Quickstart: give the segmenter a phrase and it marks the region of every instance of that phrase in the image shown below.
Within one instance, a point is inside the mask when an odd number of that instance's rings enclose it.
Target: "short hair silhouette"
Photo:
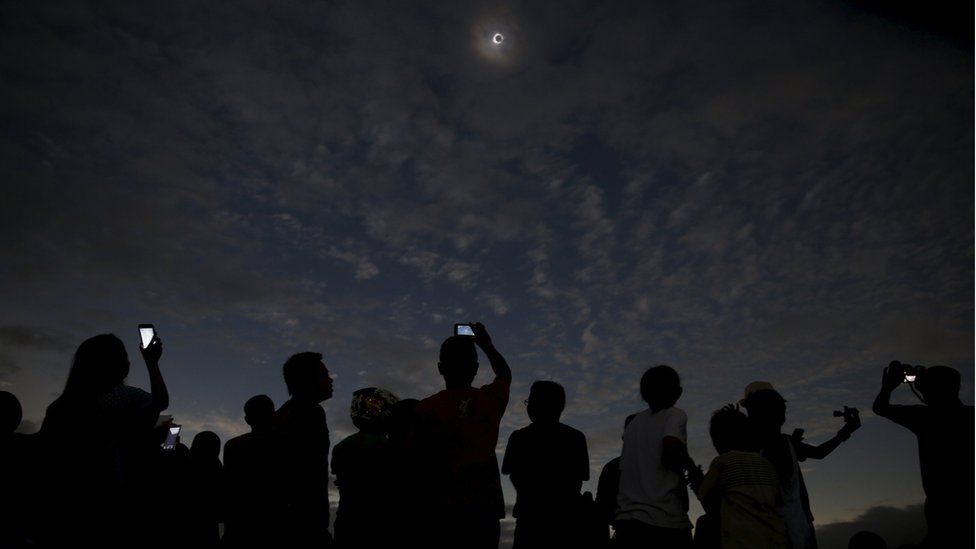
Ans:
[[[221,442],[218,435],[212,431],[201,431],[194,438],[191,445],[190,450],[192,456],[197,459],[215,459],[219,456]]]
[[[859,531],[852,536],[849,541],[848,549],[887,549],[887,545],[883,538],[874,532],[866,531]]]
[[[275,409],[272,399],[266,395],[263,394],[254,396],[247,400],[244,406],[245,416],[245,422],[253,428],[261,428],[269,426],[272,421]]]
[[[732,450],[751,450],[755,448],[748,418],[741,412],[733,408],[727,407],[714,412],[710,421],[709,431],[714,447],[719,454]]]
[[[770,388],[757,390],[748,394],[741,402],[742,406],[748,411],[750,420],[758,422],[757,425],[780,428],[785,423],[786,401],[775,389]]]
[[[676,403],[682,392],[679,376],[674,369],[666,365],[658,365],[647,370],[643,375],[640,381],[640,394],[643,400],[651,406],[663,408],[671,407]]]
[[[476,376],[478,369],[478,355],[474,339],[468,336],[459,336],[455,335],[448,338],[443,342],[440,348],[438,370],[448,383],[470,384]]]
[[[293,355],[286,361],[283,367],[283,373],[286,385],[289,395],[293,395],[305,391],[311,385],[317,383],[318,377],[318,367],[322,360],[322,354],[315,352],[302,352]]]
[[[939,365],[930,367],[921,372],[916,381],[916,386],[928,404],[936,404],[953,403],[958,402],[961,383],[961,377],[959,372],[953,368]]]
[[[113,387],[123,382],[129,372],[129,361],[123,342],[113,334],[101,334],[85,340],[78,348],[75,353],[63,394],[69,398],[97,396],[106,392]]]
[[[20,402],[14,394],[6,391],[0,391],[0,435],[14,432],[19,426],[22,420],[22,408]]]
[[[536,381],[531,385],[528,401],[528,412],[530,419],[534,422],[540,421],[547,422],[558,422],[561,414],[565,407],[566,398],[564,388],[559,384],[553,381]]]

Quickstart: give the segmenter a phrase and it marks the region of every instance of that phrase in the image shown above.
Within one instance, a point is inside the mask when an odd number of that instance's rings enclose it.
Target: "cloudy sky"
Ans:
[[[438,345],[457,321],[482,320],[516,376],[498,447],[528,421],[522,404],[532,380],[552,378],[567,387],[565,422],[587,433],[594,479],[619,449],[623,417],[641,408],[636,381],[651,364],[671,363],[683,377],[692,456],[706,465],[715,454],[706,435],[710,411],[739,398],[748,381],[769,380],[789,399],[787,431],[799,426],[816,443],[841,426],[830,413],[845,404],[862,408],[865,427],[825,461],[804,464],[817,523],[837,529],[856,520],[916,512],[922,498],[913,436],[869,414],[883,366],[891,360],[954,366],[963,372],[965,403],[973,400],[974,133],[972,32],[911,8],[878,10],[874,1],[737,2],[225,2],[19,2],[0,6],[0,388],[17,394],[25,407],[24,431],[34,430],[64,382],[73,351],[86,336],[113,331],[137,354],[137,323],[154,322],[164,342],[163,370],[172,395],[170,411],[190,435],[207,428],[227,438],[244,431],[242,404],[255,393],[286,400],[279,366],[294,351],[320,350],[336,380],[335,398],[325,403],[334,443],[354,431],[347,413],[352,391],[363,386],[383,386],[403,397],[423,398],[443,387],[435,368]],[[130,384],[149,387],[144,370],[135,359]],[[485,360],[478,382],[491,380]]]

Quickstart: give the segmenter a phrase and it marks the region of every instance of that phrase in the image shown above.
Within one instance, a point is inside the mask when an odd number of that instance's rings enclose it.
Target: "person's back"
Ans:
[[[682,393],[677,373],[668,366],[658,366],[648,370],[641,379],[641,393],[650,408],[637,414],[625,431],[620,465],[621,473],[618,496],[617,527],[617,540],[621,547],[641,547],[648,544],[657,544],[661,547],[688,547],[691,543],[691,524],[687,516],[688,506],[687,491],[682,478],[682,469],[688,466],[689,459],[685,448],[687,417],[684,411],[673,406]]]
[[[333,448],[331,465],[340,497],[334,527],[336,547],[364,548],[384,547],[397,540],[395,515],[403,511],[393,506],[399,494],[390,493],[397,485],[396,451],[388,434],[393,405],[399,400],[387,390],[370,387],[355,391],[351,405],[351,416],[354,424],[360,431],[342,440]]]
[[[291,398],[275,412],[272,424],[272,450],[274,462],[277,505],[274,518],[276,538],[282,547],[302,547],[314,545],[329,545],[332,540],[328,530],[329,516],[329,501],[328,497],[329,477],[328,461],[330,444],[325,412],[319,404],[332,396],[332,381],[319,353],[300,353],[291,357],[284,365],[284,376]]]
[[[271,399],[265,395],[258,395],[248,400],[245,405],[245,420],[253,431],[228,440],[224,447],[224,471],[227,508],[223,541],[227,547],[262,546],[272,542],[269,527],[271,508],[274,504],[274,491],[273,464],[271,452],[271,425],[274,413],[274,405]]]
[[[224,492],[222,464],[219,460],[220,442],[218,435],[211,431],[202,431],[195,436],[190,447],[189,477],[186,479],[187,483],[185,538],[190,546],[199,548],[216,547],[219,541],[219,523],[221,519],[222,496]]]
[[[773,465],[759,454],[746,417],[738,410],[726,408],[718,411],[712,417],[710,429],[714,446],[720,455],[714,459],[696,491],[707,513],[717,513],[719,526],[718,545],[723,549],[790,549],[785,523],[778,513],[783,501],[780,483]]]
[[[455,336],[445,341],[441,348],[439,370],[444,377],[447,388],[419,402],[414,411],[414,428],[410,446],[419,474],[426,477],[430,491],[426,500],[435,522],[425,527],[434,547],[497,547],[500,531],[499,521],[505,514],[497,458],[495,454],[501,420],[508,402],[512,371],[493,345],[482,324],[474,324],[475,337]],[[476,343],[489,358],[495,377],[492,383],[479,388],[471,387],[478,368]]]
[[[509,439],[502,466],[502,473],[509,474],[518,494],[513,513],[517,520],[514,545],[517,549],[535,547],[564,546],[581,536],[573,528],[583,522],[580,491],[582,482],[589,479],[589,462],[585,436],[580,431],[558,422],[565,400],[565,395],[561,386],[552,382],[535,382],[532,387],[528,403],[529,413],[532,423],[527,427],[514,431]]]
[[[153,429],[161,411],[168,406],[168,394],[158,368],[162,347],[157,336],[142,353],[149,371],[152,392],[124,385],[130,366],[124,345],[115,335],[103,334],[87,339],[76,351],[63,393],[47,408],[38,437],[38,468],[42,471],[45,513],[39,522],[39,543],[52,546],[95,543],[107,547],[124,546],[133,533],[139,530],[148,519],[136,509],[145,492],[138,482],[146,476],[144,468],[149,462],[152,451]]]
[[[448,388],[419,402],[415,411],[415,422],[420,432],[435,476],[435,504],[446,506],[464,506],[483,507],[493,514],[502,512],[501,489],[497,458],[493,452],[497,443],[500,420],[506,404],[508,383],[497,382],[478,388]]]

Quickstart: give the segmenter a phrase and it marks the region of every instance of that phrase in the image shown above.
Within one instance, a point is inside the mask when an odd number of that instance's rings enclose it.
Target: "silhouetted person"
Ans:
[[[861,426],[857,409],[849,409],[850,414],[845,416],[844,425],[835,436],[818,446],[812,446],[793,436],[782,434],[781,429],[785,422],[786,400],[767,382],[752,382],[745,388],[745,397],[739,402],[747,411],[763,456],[773,464],[782,488],[784,501],[781,511],[793,549],[811,549],[817,547],[808,495],[798,463],[807,459],[823,459],[850,437],[851,433]]]
[[[259,547],[273,543],[270,521],[271,508],[274,504],[274,481],[271,448],[271,429],[275,410],[273,401],[266,394],[249,398],[244,407],[245,421],[251,428],[251,432],[232,438],[225,443],[223,457],[225,486],[227,502],[223,542],[226,547]]]
[[[944,366],[934,366],[926,369],[917,375],[914,384],[926,405],[893,405],[889,403],[891,393],[905,381],[905,366],[895,360],[884,371],[881,390],[875,400],[873,407],[875,413],[911,430],[917,436],[922,483],[926,495],[925,513],[928,529],[925,547],[973,547],[974,421],[974,408],[961,402],[959,398],[960,375],[957,370]]]
[[[512,514],[516,519],[513,549],[569,547],[584,534],[581,527],[585,521],[580,493],[582,482],[589,479],[589,462],[586,439],[583,433],[559,421],[566,399],[563,386],[551,381],[537,381],[532,384],[527,402],[527,411],[532,424],[510,434],[504,457],[501,472],[509,475],[518,495]]]
[[[320,353],[304,352],[291,356],[283,367],[283,374],[290,397],[275,413],[272,430],[276,477],[276,538],[278,546],[296,548],[332,546],[332,538],[328,530],[330,512],[328,495],[329,479],[328,463],[330,444],[326,415],[320,403],[332,397],[333,383]]]
[[[177,436],[172,447],[162,448],[171,428],[174,424],[172,418],[165,419],[161,417],[154,431],[153,447],[154,453],[141,485],[149,504],[138,511],[153,519],[150,528],[154,535],[143,535],[139,542],[140,546],[149,549],[170,549],[186,537],[186,525],[188,506],[187,498],[192,489],[190,484],[191,474],[191,463],[190,450]]]
[[[389,491],[390,505],[398,511],[391,517],[394,525],[391,530],[397,533],[397,545],[404,547],[423,546],[427,541],[422,528],[418,528],[425,518],[426,509],[419,505],[417,495],[427,490],[426,479],[417,473],[423,468],[418,465],[415,453],[411,452],[409,445],[415,410],[419,403],[418,399],[411,398],[400,400],[393,405],[391,411],[389,435],[394,453],[394,461],[392,469],[392,483]]]
[[[620,477],[620,456],[614,458],[604,465],[598,480],[596,503],[598,511],[601,515],[601,519],[606,526],[609,535],[609,526],[614,524],[618,506],[617,501]],[[625,419],[624,430],[636,416],[636,414],[630,414]]]
[[[861,531],[854,534],[849,540],[848,549],[887,549],[887,543],[878,534],[868,531]]]
[[[192,547],[207,548],[216,547],[220,540],[219,533],[219,523],[221,519],[222,499],[224,493],[222,465],[219,458],[221,444],[218,435],[211,431],[202,431],[195,436],[190,447],[190,463],[185,502],[187,509],[186,520],[183,526],[187,545]]]
[[[660,365],[647,370],[640,380],[640,395],[648,405],[648,409],[638,414],[625,430],[620,466],[621,476],[619,485],[616,536],[618,547],[629,548],[655,547],[663,549],[691,547],[691,524],[688,518],[688,492],[683,480],[684,470],[695,467],[686,450],[687,417],[684,411],[674,406],[683,392],[678,375],[670,366]]]
[[[508,402],[512,373],[506,361],[495,348],[484,326],[479,323],[473,325],[475,336],[452,336],[441,345],[438,369],[445,381],[446,389],[422,400],[415,409],[414,434],[410,445],[415,452],[420,475],[425,479],[429,524],[425,525],[432,546],[448,548],[464,547],[472,549],[497,548],[500,532],[499,520],[505,515],[497,458],[495,452],[501,420]],[[478,356],[475,344],[483,350],[496,376],[491,383],[479,388],[471,387],[478,370]]]
[[[785,523],[779,513],[783,501],[782,492],[773,464],[759,454],[759,449],[748,418],[733,407],[726,407],[713,413],[710,424],[710,435],[718,455],[712,462],[703,478],[693,480],[692,484],[706,512],[713,519],[704,523],[705,528],[714,527],[714,537],[703,543],[699,543],[698,536],[708,537],[708,532],[696,531],[696,547],[710,547],[725,549],[790,549]]]
[[[340,495],[334,526],[336,548],[374,548],[386,547],[399,539],[394,516],[401,511],[392,505],[395,500],[390,491],[395,482],[397,454],[389,435],[394,404],[399,400],[387,390],[372,387],[354,391],[350,409],[351,420],[360,431],[342,440],[333,448],[331,466]]]
[[[168,406],[168,393],[159,369],[162,346],[158,336],[142,352],[150,378],[151,392],[124,385],[129,369],[128,357],[123,342],[113,335],[103,334],[84,341],[77,350],[63,392],[48,408],[40,430],[45,474],[47,500],[43,506],[46,511],[39,533],[44,539],[40,541],[51,547],[72,547],[92,545],[103,547],[127,546],[150,518],[138,507],[151,497],[139,482],[146,477],[138,465],[145,465],[153,452],[154,428],[160,412]]]
[[[32,499],[36,488],[31,486],[30,481],[34,475],[32,448],[35,437],[15,432],[22,420],[22,407],[15,395],[6,391],[0,391],[0,483],[3,493],[0,497],[0,547],[19,547],[32,542],[32,534],[29,522],[32,518],[28,512],[35,510]]]

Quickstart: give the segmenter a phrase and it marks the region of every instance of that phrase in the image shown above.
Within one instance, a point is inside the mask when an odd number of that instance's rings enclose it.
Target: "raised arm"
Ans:
[[[900,386],[904,378],[904,366],[897,361],[894,361],[884,370],[882,380],[881,389],[873,404],[872,409],[876,415],[890,418],[892,414],[892,407],[890,403],[890,396],[895,389]]]
[[[800,457],[804,459],[808,458],[815,459],[822,459],[831,453],[843,442],[849,439],[852,433],[861,426],[858,409],[854,408],[845,408],[844,425],[835,436],[819,445],[814,446],[797,441],[793,441],[796,450]]]
[[[153,400],[152,406],[158,411],[168,409],[169,399],[168,391],[160,371],[159,362],[162,352],[161,340],[155,335],[149,344],[146,348],[140,349],[147,367],[150,383],[150,389]]]
[[[493,372],[498,377],[510,381],[512,377],[511,369],[502,355],[495,348],[490,337],[482,323],[475,323],[471,326],[475,334],[475,342],[487,356]]]

